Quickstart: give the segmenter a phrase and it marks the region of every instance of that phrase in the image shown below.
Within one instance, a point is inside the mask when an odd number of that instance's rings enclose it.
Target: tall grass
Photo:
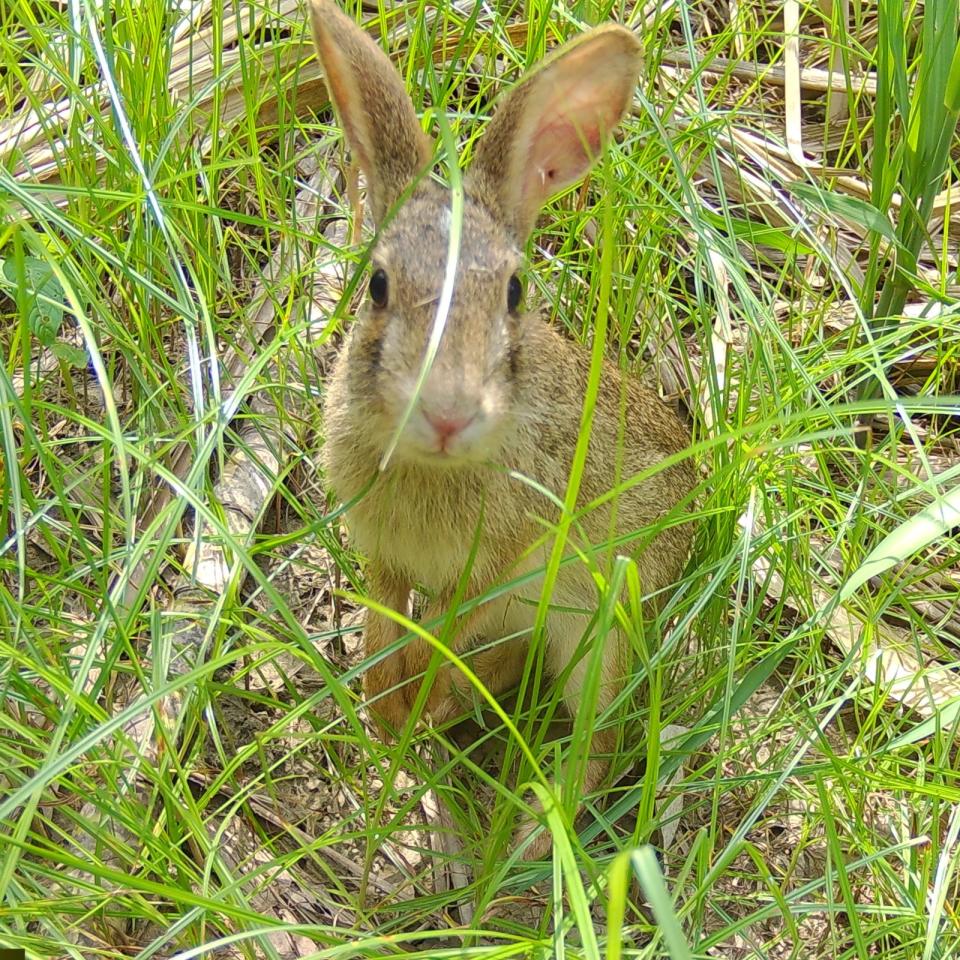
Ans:
[[[613,17],[641,31],[648,55],[634,116],[591,188],[556,200],[530,248],[529,286],[569,336],[596,343],[628,369],[689,383],[696,459],[703,467],[696,548],[684,580],[658,622],[639,629],[642,588],[631,565],[618,566],[627,598],[608,588],[597,615],[632,627],[638,663],[620,709],[622,780],[587,800],[587,816],[573,824],[571,796],[548,808],[556,858],[535,867],[510,859],[507,843],[523,791],[499,775],[501,759],[523,753],[548,774],[583,735],[581,717],[556,740],[540,719],[562,711],[546,686],[535,710],[501,704],[504,717],[479,713],[473,739],[417,728],[391,748],[370,737],[360,711],[357,618],[345,596],[362,597],[362,570],[342,542],[314,466],[323,434],[317,411],[337,322],[316,333],[308,297],[313,270],[337,260],[353,272],[364,250],[331,238],[349,203],[337,177],[339,133],[315,92],[300,10],[291,6],[257,29],[262,7],[10,3],[0,11],[0,112],[11,123],[35,109],[54,153],[50,177],[41,150],[12,143],[0,163],[0,699],[0,943],[40,955],[194,955],[215,944],[246,955],[529,957],[948,957],[957,955],[957,712],[948,674],[956,665],[957,362],[960,328],[955,311],[956,232],[942,190],[956,179],[956,2],[861,5],[848,20],[802,11],[803,65],[824,65],[835,48],[847,74],[828,97],[806,87],[802,121],[808,150],[826,141],[822,166],[800,171],[774,154],[749,153],[748,133],[782,144],[781,85],[742,66],[779,60],[785,45],[778,10],[743,2],[732,19],[707,4],[666,5],[655,18],[621,3],[461,10],[409,2],[370,10],[372,29],[385,30],[421,114],[443,112],[461,143],[474,135],[495,91],[581,27]],[[271,426],[257,401],[269,394],[300,457],[273,480],[266,518],[254,543],[226,535],[234,573],[203,617],[207,658],[182,675],[170,670],[169,609],[194,511],[229,532],[212,487],[248,424]],[[249,300],[275,250],[295,239],[311,256],[270,289],[279,309],[272,338],[251,354]],[[467,885],[433,885],[424,812],[439,798],[462,849],[442,856]],[[918,677],[909,695],[867,661],[894,636]],[[332,186],[315,223],[293,217],[295,199],[317,162]],[[172,691],[189,692],[174,737],[163,723],[139,740]],[[213,70],[169,92],[184,49]],[[875,416],[877,443],[857,449],[855,419]],[[351,276],[332,317],[346,319],[363,278]],[[231,348],[246,358],[239,377],[223,372]],[[861,72],[876,72],[876,97],[860,93]]]

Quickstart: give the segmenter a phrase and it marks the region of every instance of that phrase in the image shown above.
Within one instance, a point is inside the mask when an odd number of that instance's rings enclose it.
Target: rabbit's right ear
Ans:
[[[341,122],[349,146],[366,177],[374,220],[379,225],[395,202],[432,158],[432,146],[419,125],[412,103],[394,66],[368,34],[329,0],[311,0],[310,8],[314,42],[325,76],[327,88]]]
[[[555,193],[583,177],[599,157],[606,142],[631,103],[642,61],[640,40],[629,30],[614,23],[598,27],[561,47],[506,95],[478,144],[469,176],[470,190],[507,226],[516,242],[523,245],[544,202]]]

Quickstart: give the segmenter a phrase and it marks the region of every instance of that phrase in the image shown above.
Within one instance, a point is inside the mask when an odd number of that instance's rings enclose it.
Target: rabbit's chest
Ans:
[[[510,558],[501,555],[504,551],[502,516],[487,501],[486,490],[475,483],[418,483],[402,475],[388,478],[350,511],[349,522],[353,542],[360,551],[432,590],[441,591],[456,583],[471,561],[474,575],[485,578],[496,573]],[[476,555],[471,557],[479,529]]]

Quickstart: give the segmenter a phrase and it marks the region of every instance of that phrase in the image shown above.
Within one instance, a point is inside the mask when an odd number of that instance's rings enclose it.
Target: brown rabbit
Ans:
[[[328,0],[311,0],[314,40],[349,147],[366,177],[373,216],[380,231],[372,255],[369,296],[340,354],[325,397],[325,473],[336,496],[351,504],[347,514],[352,543],[368,560],[365,577],[371,599],[405,614],[415,584],[433,598],[424,623],[447,612],[469,565],[467,598],[544,569],[552,544],[541,542],[561,511],[542,489],[563,500],[579,434],[591,354],[521,307],[522,250],[540,208],[551,195],[586,175],[631,102],[641,60],[640,43],[628,29],[604,25],[563,46],[503,98],[464,178],[460,248],[446,323],[423,387],[415,397],[445,280],[452,224],[451,192],[429,177],[432,151],[396,70],[370,37]],[[674,522],[653,535],[650,527],[691,493],[694,469],[684,460],[660,471],[577,520],[568,543],[591,556],[594,569],[607,561],[611,536],[633,538],[616,549],[634,554],[646,594],[660,593],[679,576],[691,541],[690,523]],[[689,444],[686,428],[655,394],[608,362],[603,369],[578,505],[590,503]],[[546,621],[544,663],[551,675],[565,674],[564,699],[571,713],[578,709],[591,644],[604,643],[598,710],[610,706],[630,666],[629,647],[621,635],[588,636],[599,595],[590,566],[578,557],[559,568]],[[494,695],[518,685],[542,588],[534,575],[521,586],[481,605],[458,625],[456,647]],[[418,637],[365,672],[365,695],[382,724],[397,729],[406,722],[433,650]],[[464,675],[448,666],[437,674],[426,708],[437,719],[461,713]],[[606,771],[616,734],[608,728],[594,732],[583,790],[596,789]],[[406,633],[393,620],[368,610],[364,643],[371,658]],[[544,831],[524,849],[527,857],[544,855],[551,839]],[[517,835],[523,841],[537,824],[528,819]],[[387,464],[381,465],[410,406]]]

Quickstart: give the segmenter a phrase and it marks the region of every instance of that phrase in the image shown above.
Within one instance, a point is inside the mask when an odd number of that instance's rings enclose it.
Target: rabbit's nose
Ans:
[[[431,411],[423,408],[423,415],[434,431],[442,447],[451,439],[465,430],[474,420],[476,416],[449,412],[441,412]]]

